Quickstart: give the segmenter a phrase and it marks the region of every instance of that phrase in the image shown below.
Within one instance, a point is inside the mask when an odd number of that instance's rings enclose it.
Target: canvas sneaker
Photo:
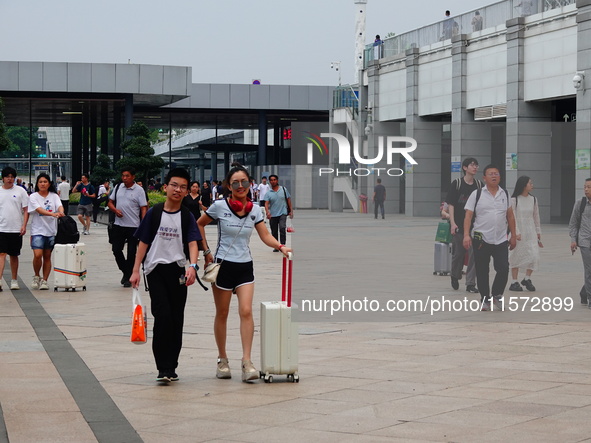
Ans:
[[[20,288],[20,287],[17,280],[12,280],[11,282],[10,289],[13,290],[19,290]]]
[[[48,290],[49,288],[48,284],[46,280],[41,280],[39,287],[40,290]]]
[[[217,363],[216,373],[216,377],[219,379],[230,379],[231,377],[231,373],[229,365],[229,362],[227,358],[218,358]]]
[[[35,290],[39,289],[40,283],[41,280],[39,276],[34,276],[31,285],[31,289]]]
[[[242,381],[246,382],[247,381],[255,380],[260,378],[260,374],[259,372],[254,366],[251,360],[243,360],[242,363]]]

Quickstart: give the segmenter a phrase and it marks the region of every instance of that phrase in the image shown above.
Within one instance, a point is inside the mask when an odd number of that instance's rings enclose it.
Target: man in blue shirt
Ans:
[[[272,235],[284,246],[286,242],[286,224],[287,216],[293,219],[293,212],[290,193],[284,187],[279,185],[277,175],[269,175],[269,181],[271,188],[267,193],[265,197],[265,208],[267,217],[270,221]],[[275,248],[273,252],[279,252]]]

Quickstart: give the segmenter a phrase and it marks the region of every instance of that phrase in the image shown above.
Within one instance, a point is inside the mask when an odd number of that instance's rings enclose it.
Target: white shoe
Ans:
[[[19,290],[20,288],[20,287],[17,280],[12,280],[11,282],[10,289],[13,290]]]
[[[247,381],[255,380],[260,378],[260,374],[258,370],[257,371],[252,362],[253,361],[247,360],[243,360],[242,363],[242,381],[246,382]]]
[[[31,289],[35,290],[39,289],[40,282],[41,280],[39,276],[34,276],[33,279],[31,286]]]
[[[46,280],[41,280],[41,282],[39,288],[41,290],[48,290],[49,288],[48,284]]]
[[[219,379],[230,379],[231,377],[231,373],[228,360],[227,358],[218,358],[217,363],[216,373],[216,377]]]

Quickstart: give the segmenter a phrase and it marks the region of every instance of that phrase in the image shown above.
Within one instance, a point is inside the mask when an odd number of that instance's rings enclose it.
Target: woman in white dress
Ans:
[[[535,291],[535,287],[531,281],[531,274],[538,268],[539,256],[539,248],[543,247],[541,240],[541,233],[539,213],[539,209],[536,198],[529,193],[533,188],[533,182],[528,176],[521,176],[517,181],[511,200],[512,206],[516,221],[516,237],[517,243],[516,248],[509,252],[509,265],[511,269],[513,283],[508,288],[512,291],[523,291],[522,284],[529,291]],[[520,285],[518,281],[518,273],[520,268],[526,270],[526,274]]]

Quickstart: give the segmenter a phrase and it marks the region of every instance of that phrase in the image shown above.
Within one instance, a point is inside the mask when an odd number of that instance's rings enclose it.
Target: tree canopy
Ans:
[[[144,122],[139,121],[134,123],[127,129],[126,133],[131,139],[124,141],[121,146],[122,151],[124,155],[116,164],[117,171],[127,167],[131,167],[135,168],[138,179],[146,181],[159,173],[164,164],[164,160],[160,157],[154,157],[155,150],[151,147],[150,137],[151,139],[151,132]]]

